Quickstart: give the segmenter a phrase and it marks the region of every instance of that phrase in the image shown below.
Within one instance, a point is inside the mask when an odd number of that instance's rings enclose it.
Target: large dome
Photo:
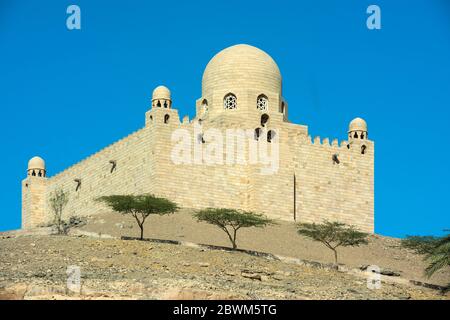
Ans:
[[[265,52],[255,47],[244,44],[234,45],[221,51],[212,58],[205,69],[202,81],[202,96],[206,97],[212,94],[215,89],[227,89],[225,90],[245,89],[258,90],[262,93],[266,92],[277,93],[281,94],[281,75],[278,67],[274,60]]]

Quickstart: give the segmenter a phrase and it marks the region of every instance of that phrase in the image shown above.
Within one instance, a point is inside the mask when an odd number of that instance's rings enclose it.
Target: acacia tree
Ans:
[[[324,244],[328,248],[334,252],[335,265],[337,266],[338,262],[338,254],[337,249],[338,247],[357,246],[368,243],[367,238],[366,240],[368,234],[356,230],[354,226],[349,226],[343,223],[326,221],[322,224],[310,223],[302,223],[298,225],[298,232],[299,234],[320,242]]]
[[[198,221],[202,221],[217,226],[226,233],[232,245],[233,250],[237,248],[236,238],[238,230],[242,228],[253,227],[264,227],[271,224],[275,224],[273,220],[269,219],[262,215],[247,211],[242,211],[233,209],[221,208],[207,208],[194,214]]]
[[[53,210],[54,224],[56,225],[58,234],[64,234],[66,231],[65,225],[63,219],[62,220],[63,211],[68,202],[69,198],[67,193],[62,189],[58,189],[53,192],[52,193],[49,200],[51,209]]]
[[[97,201],[103,202],[113,210],[122,214],[131,214],[135,219],[140,229],[140,239],[143,240],[144,224],[147,218],[148,217],[153,214],[164,215],[172,213],[178,210],[177,204],[167,199],[154,196],[150,194],[146,194],[144,195],[118,195],[104,196],[97,199]]]

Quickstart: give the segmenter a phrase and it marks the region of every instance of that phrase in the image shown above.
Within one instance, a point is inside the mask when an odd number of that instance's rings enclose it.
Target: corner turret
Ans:
[[[366,121],[359,117],[352,120],[349,125],[348,135],[349,141],[360,139],[358,140],[367,140],[368,138],[368,134],[367,125]]]
[[[36,156],[28,161],[27,176],[22,183],[22,228],[27,229],[39,226],[46,222],[45,209],[46,205],[45,203],[48,179],[46,177],[47,172],[45,162],[41,157]]]

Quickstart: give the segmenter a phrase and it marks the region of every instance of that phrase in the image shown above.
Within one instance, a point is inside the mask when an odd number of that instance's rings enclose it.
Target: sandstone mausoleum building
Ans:
[[[192,120],[185,116],[181,122],[168,88],[159,85],[153,92],[152,101],[145,115],[145,126],[137,131],[53,176],[48,177],[45,163],[39,156],[29,160],[27,176],[22,183],[22,228],[30,228],[50,222],[52,218],[49,201],[52,192],[61,188],[69,193],[69,201],[65,209],[65,217],[89,215],[107,211],[106,207],[93,200],[99,196],[115,194],[135,194],[150,193],[171,199],[180,206],[190,208],[221,207],[235,208],[263,213],[270,217],[299,222],[319,222],[324,219],[335,220],[354,225],[364,231],[374,233],[374,142],[368,139],[367,123],[359,117],[350,122],[345,141],[309,137],[307,126],[291,123],[288,118],[289,106],[282,94],[282,78],[278,66],[269,55],[257,48],[247,45],[237,45],[224,49],[211,59],[204,72],[202,82],[202,95],[196,102],[196,115]],[[268,154],[276,164],[251,161],[251,148],[260,148],[259,142],[264,142]],[[228,132],[242,132],[230,137],[236,144],[223,143],[222,149],[213,146],[213,139],[222,133],[228,138]],[[215,156],[213,163],[196,158],[209,152]],[[263,172],[272,165],[273,171]]]

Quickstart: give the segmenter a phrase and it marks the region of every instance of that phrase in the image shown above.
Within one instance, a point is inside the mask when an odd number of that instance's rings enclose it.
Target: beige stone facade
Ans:
[[[93,200],[101,195],[151,193],[171,199],[181,206],[190,208],[227,207],[261,212],[271,217],[290,221],[307,222],[319,222],[324,219],[335,220],[354,225],[367,232],[374,232],[374,142],[368,139],[367,124],[360,118],[353,119],[345,133],[347,141],[310,138],[307,126],[291,123],[288,119],[288,105],[282,94],[281,74],[275,62],[264,52],[249,45],[237,45],[221,51],[209,63],[202,78],[202,97],[196,101],[196,116],[191,121],[186,117],[181,121],[172,103],[170,91],[161,85],[154,90],[149,110],[145,115],[145,127],[54,176],[46,177],[45,163],[39,158],[30,160],[28,176],[23,182],[22,223],[24,229],[51,221],[48,199],[53,191],[62,188],[69,193],[69,201],[65,211],[65,216],[90,215],[105,211],[105,207]],[[267,150],[269,163],[259,159],[262,150]]]

